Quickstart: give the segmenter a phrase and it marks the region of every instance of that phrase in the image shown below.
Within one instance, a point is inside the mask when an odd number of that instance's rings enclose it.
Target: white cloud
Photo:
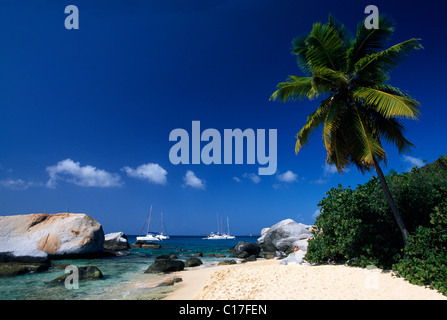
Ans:
[[[0,180],[0,186],[14,190],[25,190],[33,186],[37,186],[41,185],[40,183],[36,183],[22,180],[23,179],[3,179],[5,180]]]
[[[89,187],[114,187],[121,186],[121,180],[119,175],[110,173],[104,170],[98,169],[95,167],[88,165],[82,167],[79,162],[75,162],[70,159],[66,159],[59,162],[55,165],[47,167],[46,169],[50,177],[46,185],[48,188],[55,188],[58,180],[63,180],[80,186]]]
[[[129,177],[145,180],[154,183],[164,185],[168,182],[166,177],[167,171],[157,164],[151,163],[141,165],[135,169],[126,166],[122,169],[126,172]]]
[[[238,183],[242,182],[241,181],[241,179],[235,176],[232,178],[232,179]]]
[[[316,180],[313,180],[309,182],[312,184],[325,184],[330,180],[324,179],[321,177]]]
[[[297,181],[297,174],[296,174],[289,170],[289,171],[286,172],[282,174],[279,174],[277,175],[277,179],[282,182],[291,183]]]
[[[197,189],[205,189],[205,182],[197,177],[196,176],[193,171],[189,170],[188,170],[185,175],[184,180],[186,186],[190,186]]]
[[[243,177],[246,178],[250,179],[253,183],[257,184],[260,183],[261,179],[259,176],[253,173],[245,173],[244,172]]]
[[[338,173],[338,171],[335,165],[329,164],[325,162],[323,166],[322,165],[323,171],[322,176],[321,176],[316,180],[309,181],[311,182],[309,183],[316,184],[323,184],[327,183],[332,176],[337,173]],[[349,168],[346,168],[341,171],[344,173],[345,173],[349,172]]]
[[[408,162],[413,165],[411,166],[413,167],[407,169],[410,170],[415,166],[420,167],[424,166],[424,163],[422,159],[417,158],[410,156],[408,156],[404,155],[403,157],[405,162]]]
[[[332,175],[338,172],[336,166],[331,164],[325,163],[323,167],[323,175],[327,177]]]
[[[320,215],[321,213],[320,209],[318,209],[313,213],[312,218],[314,218],[314,219]]]

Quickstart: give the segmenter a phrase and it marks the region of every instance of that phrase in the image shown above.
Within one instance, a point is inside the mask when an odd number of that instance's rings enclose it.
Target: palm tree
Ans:
[[[401,121],[404,118],[417,119],[419,112],[419,103],[399,89],[388,84],[390,71],[395,67],[411,52],[421,48],[420,39],[411,39],[397,44],[385,49],[385,45],[394,31],[394,24],[388,17],[380,16],[379,21],[380,29],[366,29],[363,22],[358,25],[355,37],[350,36],[344,27],[330,16],[327,24],[315,23],[308,35],[295,38],[292,43],[292,49],[297,58],[298,67],[309,76],[290,76],[286,82],[280,82],[270,99],[284,102],[292,100],[323,98],[315,112],[309,115],[305,124],[297,134],[296,153],[307,143],[310,135],[319,127],[323,126],[322,135],[327,154],[326,162],[335,166],[340,174],[348,165],[354,165],[364,173],[374,168],[379,178],[382,188],[402,234],[404,245],[407,245],[408,232],[401,214],[392,196],[379,163],[386,163],[386,154],[382,146],[383,141],[396,145],[400,153],[413,146],[403,135],[404,128]]]

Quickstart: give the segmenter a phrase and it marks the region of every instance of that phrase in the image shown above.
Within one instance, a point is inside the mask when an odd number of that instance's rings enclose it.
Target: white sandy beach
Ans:
[[[391,272],[384,272],[378,269],[371,270],[340,265],[324,265],[320,266],[300,265],[293,263],[286,265],[280,265],[280,260],[259,260],[259,261],[236,265],[212,267],[179,272],[174,276],[183,278],[183,282],[175,284],[177,288],[164,299],[171,300],[313,300],[393,300],[397,299],[402,300],[447,300],[447,298],[434,290],[414,285],[403,279],[392,276]]]

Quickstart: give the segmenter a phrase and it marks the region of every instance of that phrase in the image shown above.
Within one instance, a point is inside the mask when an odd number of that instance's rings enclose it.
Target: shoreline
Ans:
[[[181,277],[183,281],[175,285],[175,289],[166,295],[162,300],[447,300],[447,297],[436,291],[425,287],[410,284],[407,280],[393,276],[391,272],[378,269],[366,269],[341,265],[299,265],[293,262],[286,265],[280,265],[280,260],[258,260],[258,261],[235,265],[215,266],[192,270],[176,272],[174,277]]]
[[[221,270],[236,265],[225,265],[223,266],[214,265],[210,266],[204,267],[199,267],[195,269],[186,270],[175,272],[173,277],[177,277],[182,278],[182,281],[174,285],[174,290],[170,292],[164,297],[160,300],[194,300],[201,292],[206,285],[208,280],[215,271]]]

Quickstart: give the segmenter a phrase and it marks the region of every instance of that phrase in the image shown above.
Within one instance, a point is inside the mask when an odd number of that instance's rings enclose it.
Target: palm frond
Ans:
[[[331,143],[331,138],[333,134],[340,126],[338,120],[342,119],[342,112],[339,111],[343,108],[343,102],[338,99],[334,96],[331,96],[326,103],[327,103],[331,106],[326,113],[326,117],[324,121],[323,134],[323,140],[328,154],[331,153],[332,148]]]
[[[292,47],[291,52],[298,57],[296,59],[298,67],[306,74],[311,74],[312,72],[306,57],[307,46],[306,42],[307,36],[302,35],[304,36],[295,37],[292,42]]]
[[[420,39],[416,39],[414,38],[400,43],[393,46],[387,49],[366,56],[362,58],[355,63],[354,68],[355,77],[363,77],[365,73],[371,72],[377,70],[384,72],[389,72],[393,68],[397,66],[410,52],[423,48],[420,43]]]
[[[312,83],[312,77],[306,77],[290,76],[287,82],[282,82],[277,85],[277,90],[271,95],[270,100],[279,100],[285,102],[291,100],[300,100],[304,98],[312,99],[318,96],[319,93]]]
[[[343,84],[347,84],[348,80],[346,76],[343,72],[338,71],[325,67],[319,67],[314,69],[313,70],[313,82],[315,86],[328,89],[327,91],[334,87],[340,86]]]
[[[348,54],[348,58],[351,68],[362,58],[366,56],[379,51],[383,49],[386,43],[390,38],[394,31],[394,22],[388,16],[381,15],[379,18],[379,29],[366,29],[364,21],[358,24],[356,37],[353,41]]]
[[[405,138],[403,134],[404,128],[399,119],[393,118],[387,118],[378,113],[377,112],[374,116],[375,129],[378,135],[382,138],[390,143],[394,144],[398,148],[399,154],[405,151],[409,151],[411,147],[415,146]]]
[[[349,144],[345,138],[343,130],[332,130],[330,138],[330,149],[327,149],[327,156],[326,163],[334,165],[339,173],[342,173],[345,168],[349,165]]]
[[[360,87],[353,92],[353,97],[356,102],[363,105],[371,107],[384,116],[388,118],[395,117],[403,117],[417,120],[420,113],[418,107],[420,103],[412,99],[407,95],[402,96],[371,88]]]
[[[386,156],[379,139],[373,135],[373,130],[371,127],[372,119],[364,112],[356,106],[353,107],[353,112],[349,113],[350,120],[346,119],[346,136],[349,137],[350,145],[350,153],[352,162],[360,164],[373,164],[373,158],[382,159]]]
[[[344,44],[349,44],[352,38],[352,35],[346,27],[331,14],[329,14],[328,21],[328,25],[334,29],[338,34],[341,39],[346,43]]]
[[[330,68],[330,69],[338,71],[344,69],[346,61],[346,46],[339,34],[333,27],[327,24],[323,25],[320,23],[315,23],[311,31],[306,40],[307,50],[305,53],[308,64],[312,69],[322,67]]]
[[[323,124],[326,117],[326,114],[329,108],[328,104],[322,103],[318,109],[310,115],[308,117],[306,123],[301,130],[297,133],[297,139],[295,147],[295,153],[297,154],[303,145],[307,144],[310,136],[315,130]]]

